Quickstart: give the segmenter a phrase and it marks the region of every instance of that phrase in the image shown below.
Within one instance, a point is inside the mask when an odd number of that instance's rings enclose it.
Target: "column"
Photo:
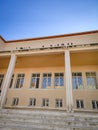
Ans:
[[[1,94],[1,105],[0,103],[1,107],[2,108],[5,102],[6,98],[7,91],[9,87],[9,86],[12,76],[14,69],[16,61],[16,57],[15,54],[11,54],[11,56],[9,64],[5,78],[3,85],[2,91]]]
[[[65,53],[65,73],[66,81],[65,86],[66,84],[66,101],[67,111],[70,112],[72,111],[73,107],[73,100],[72,87],[72,78],[71,69],[70,58],[70,54],[69,50],[66,50]]]

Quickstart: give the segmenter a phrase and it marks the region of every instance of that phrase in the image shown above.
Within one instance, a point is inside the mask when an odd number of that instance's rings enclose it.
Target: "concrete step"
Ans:
[[[40,111],[32,110],[34,111],[26,110],[19,110],[7,109],[4,109],[0,110],[0,130],[7,129],[5,128],[13,129],[17,130],[18,127],[18,130],[22,129],[25,130],[25,129],[30,130],[34,128],[38,129],[49,130],[67,130],[65,129],[72,130],[98,130],[98,114],[84,113],[68,113],[60,111],[44,111],[38,110]]]

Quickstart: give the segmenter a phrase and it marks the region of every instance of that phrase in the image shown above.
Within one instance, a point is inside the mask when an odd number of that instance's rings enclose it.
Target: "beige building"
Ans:
[[[44,109],[57,109],[71,111],[98,111],[98,30],[96,31],[83,32],[77,33],[60,35],[35,38],[18,40],[7,41],[0,37],[0,106],[3,108],[26,108],[31,109],[35,108]]]

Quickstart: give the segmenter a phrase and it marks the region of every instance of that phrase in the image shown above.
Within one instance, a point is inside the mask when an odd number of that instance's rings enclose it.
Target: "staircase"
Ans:
[[[98,130],[98,112],[97,114],[91,113],[67,113],[64,111],[58,111],[40,110],[28,110],[10,109],[0,109],[0,130]]]

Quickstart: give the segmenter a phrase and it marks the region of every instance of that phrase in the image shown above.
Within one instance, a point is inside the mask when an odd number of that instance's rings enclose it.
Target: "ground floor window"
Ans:
[[[14,99],[13,97],[12,106],[17,106],[19,102],[19,98],[15,97]]]
[[[76,107],[79,108],[84,108],[84,101],[82,100],[76,100]]]
[[[48,107],[49,105],[49,99],[47,98],[43,98],[42,101],[42,107]]]
[[[63,100],[61,99],[55,99],[55,106],[56,108],[60,108],[63,107]]]
[[[92,100],[92,108],[94,109],[98,109],[98,101],[94,100]]]
[[[97,83],[96,72],[86,72],[86,77],[87,87],[90,89],[98,89]]]
[[[36,99],[34,98],[30,98],[29,102],[29,106],[35,106],[36,104]]]

